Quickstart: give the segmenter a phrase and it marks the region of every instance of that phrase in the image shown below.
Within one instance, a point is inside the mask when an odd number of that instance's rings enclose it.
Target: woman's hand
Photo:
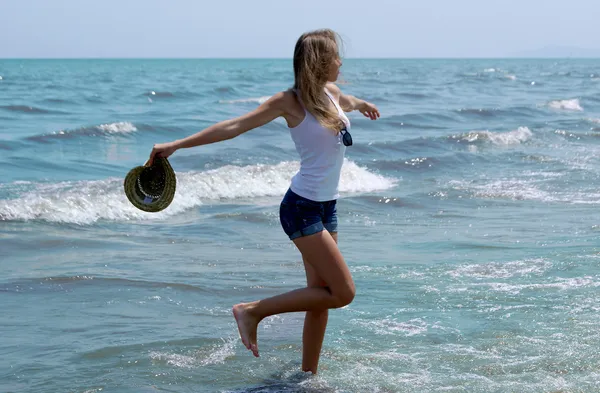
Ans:
[[[163,143],[154,145],[149,158],[145,165],[146,166],[151,166],[153,163],[155,157],[167,158],[177,150],[177,147],[173,141],[168,143]]]
[[[371,120],[375,120],[379,118],[380,114],[378,109],[375,105],[365,101],[363,101],[358,107],[357,109],[366,117],[370,118]]]

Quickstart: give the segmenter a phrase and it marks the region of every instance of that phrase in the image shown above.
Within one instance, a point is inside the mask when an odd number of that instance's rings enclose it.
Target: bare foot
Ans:
[[[236,320],[241,339],[246,348],[252,351],[255,357],[259,357],[257,341],[257,328],[259,321],[255,316],[253,316],[249,310],[250,304],[248,303],[241,303],[233,306],[233,313]]]

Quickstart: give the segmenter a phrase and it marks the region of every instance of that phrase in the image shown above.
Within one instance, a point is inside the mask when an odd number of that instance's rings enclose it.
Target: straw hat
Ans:
[[[125,178],[124,183],[124,189],[128,199],[134,206],[141,210],[148,212],[158,212],[165,209],[172,201],[175,193],[176,185],[176,176],[170,164],[166,158],[155,157],[152,166],[139,166],[131,169]]]

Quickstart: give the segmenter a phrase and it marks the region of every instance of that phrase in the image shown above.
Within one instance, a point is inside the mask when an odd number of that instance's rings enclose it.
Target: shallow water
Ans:
[[[155,215],[133,209],[122,192],[122,180],[129,169],[144,162],[153,143],[184,137],[215,122],[247,112],[292,83],[290,60],[0,60],[0,267],[0,390],[10,392],[155,392],[597,392],[600,388],[599,323],[600,199],[600,72],[596,60],[345,60],[341,89],[378,104],[383,117],[375,123],[351,113],[353,146],[347,149],[339,200],[340,245],[357,283],[357,297],[349,307],[331,311],[319,377],[300,374],[302,314],[287,314],[269,318],[259,328],[261,359],[254,359],[240,343],[230,309],[235,303],[273,295],[305,284],[301,258],[278,225],[278,204],[299,165],[285,122],[278,121],[223,143],[178,152],[170,159],[179,179],[175,200],[168,209]]]

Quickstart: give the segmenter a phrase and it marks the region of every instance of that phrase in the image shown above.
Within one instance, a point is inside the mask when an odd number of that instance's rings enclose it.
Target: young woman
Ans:
[[[338,34],[328,29],[304,33],[296,43],[293,62],[295,81],[294,88],[276,94],[256,109],[240,117],[220,122],[184,139],[154,145],[147,164],[151,164],[155,156],[168,157],[178,149],[203,145],[231,139],[280,117],[285,119],[300,157],[300,171],[291,179],[291,184],[280,205],[280,219],[283,229],[301,252],[307,276],[307,287],[262,300],[234,305],[233,312],[243,344],[258,358],[257,327],[262,319],[271,315],[290,312],[306,312],[303,334],[302,370],[316,374],[328,317],[328,309],[342,307],[351,303],[355,295],[355,286],[350,272],[338,247],[336,204],[340,174],[346,147],[353,144],[348,130],[351,124],[344,113],[357,110],[373,121],[380,117],[378,109],[372,104],[341,92],[335,84],[342,64],[339,53]]]

